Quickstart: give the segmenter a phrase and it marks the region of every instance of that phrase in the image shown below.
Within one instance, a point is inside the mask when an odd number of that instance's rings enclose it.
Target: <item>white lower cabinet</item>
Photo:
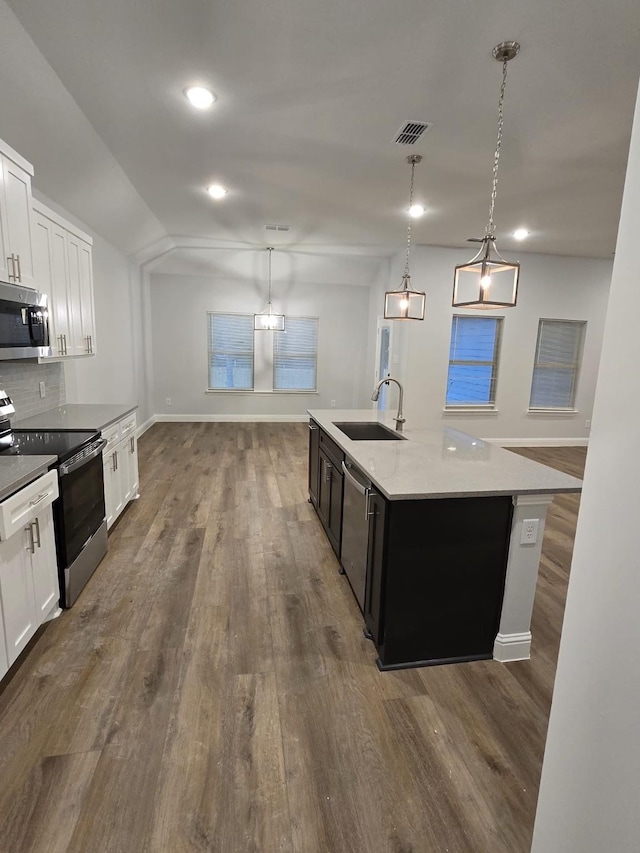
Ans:
[[[108,441],[103,453],[103,465],[107,527],[109,529],[129,502],[138,496],[139,485],[137,439],[135,435],[136,417],[134,413],[102,431],[102,436]]]
[[[38,628],[57,607],[59,599],[59,587],[52,512],[50,504],[45,506],[33,506],[31,514],[19,529],[0,541],[0,675],[1,678],[18,657]],[[0,514],[8,514],[16,505],[16,497],[29,490],[28,497],[38,495],[38,484],[44,482],[39,492],[52,501],[57,495],[57,476],[55,492],[51,491],[49,481],[52,475],[46,475],[0,505]]]

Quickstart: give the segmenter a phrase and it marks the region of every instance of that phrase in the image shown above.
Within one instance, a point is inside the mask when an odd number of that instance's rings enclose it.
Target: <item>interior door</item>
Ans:
[[[378,322],[377,333],[376,361],[375,380],[376,384],[381,379],[390,375],[391,357],[391,346],[392,330],[391,323],[387,320],[379,318]],[[373,406],[379,410],[386,410],[388,403],[389,385],[384,385],[380,390],[377,402]]]

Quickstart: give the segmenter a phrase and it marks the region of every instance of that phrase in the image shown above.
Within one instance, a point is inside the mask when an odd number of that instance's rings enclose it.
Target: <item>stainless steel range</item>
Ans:
[[[4,391],[0,391],[0,455],[56,455],[58,460],[50,467],[57,470],[59,481],[59,498],[53,503],[53,510],[61,599],[61,605],[67,608],[71,606],[107,551],[107,534],[104,493],[102,451],[107,444],[97,431],[52,431],[11,429],[9,417],[16,410]]]

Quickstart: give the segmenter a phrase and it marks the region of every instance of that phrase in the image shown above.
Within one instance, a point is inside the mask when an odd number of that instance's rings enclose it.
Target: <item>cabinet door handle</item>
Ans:
[[[35,545],[33,529],[33,524],[31,523],[24,529],[27,531],[29,538],[29,543],[26,547],[25,550],[29,551],[31,554],[35,554]]]
[[[318,427],[314,425],[310,424],[308,426],[310,431],[317,431],[318,429]]]
[[[41,546],[41,538],[39,524],[39,518],[35,517],[37,518],[32,522],[32,527],[35,528],[35,533],[37,537],[35,544],[39,549]]]
[[[45,491],[45,493],[38,495],[38,496],[35,500],[31,501],[30,502],[30,506],[35,506],[47,497],[49,493]]]
[[[130,441],[130,451],[133,455],[134,451],[135,453],[134,437],[135,436],[131,436]]]
[[[58,340],[58,345],[59,355],[63,355],[64,354],[63,349],[63,338],[62,334],[61,334],[56,337],[57,342]]]
[[[17,267],[17,281],[21,282],[21,270],[20,255],[16,253],[15,259],[16,257]]]
[[[328,482],[331,480],[331,470],[334,466],[329,462],[325,461],[324,463],[325,467],[325,481]]]
[[[92,337],[93,336],[89,335],[89,352],[92,353],[93,353],[93,348]]]
[[[15,270],[15,264],[13,255],[7,256],[8,278],[9,281],[16,281]]]
[[[371,510],[370,506],[370,501],[372,493],[370,489],[366,489],[365,506],[365,521],[367,521],[372,517],[376,516],[377,510],[375,507]]]

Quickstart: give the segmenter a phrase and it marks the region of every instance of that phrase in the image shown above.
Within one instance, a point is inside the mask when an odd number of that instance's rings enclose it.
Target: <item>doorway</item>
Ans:
[[[376,357],[375,380],[376,384],[381,379],[390,375],[392,336],[392,327],[390,321],[382,318],[378,318],[376,344]],[[386,410],[388,402],[389,388],[388,384],[381,387],[377,402],[372,405],[379,410]]]

